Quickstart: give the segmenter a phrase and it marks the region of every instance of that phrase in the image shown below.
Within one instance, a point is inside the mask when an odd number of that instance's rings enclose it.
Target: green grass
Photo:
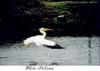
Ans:
[[[69,6],[69,0],[68,2],[64,1],[66,2],[63,1],[59,2],[51,2],[43,1],[43,5],[44,4],[46,8],[53,8],[58,11],[67,11],[71,9],[72,8],[70,4]]]
[[[54,6],[52,7],[56,6],[65,5],[65,3],[63,2],[51,2],[43,1],[43,4],[47,6]]]
[[[97,1],[89,1],[91,2],[83,1],[66,1],[54,2],[43,1],[43,4],[47,6],[58,6],[68,4],[80,4],[84,3],[82,4],[89,3],[97,3]]]
[[[43,1],[42,3],[44,4],[46,8],[54,8],[59,11],[69,11],[74,8],[78,7],[78,5],[86,4],[89,3],[90,4],[97,3],[97,1],[89,1],[91,2],[83,1],[65,1],[55,2]]]

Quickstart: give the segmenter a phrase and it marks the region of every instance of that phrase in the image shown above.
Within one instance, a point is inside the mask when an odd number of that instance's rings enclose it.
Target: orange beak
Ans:
[[[53,31],[55,30],[52,29],[44,28],[44,31],[50,31],[48,30]]]

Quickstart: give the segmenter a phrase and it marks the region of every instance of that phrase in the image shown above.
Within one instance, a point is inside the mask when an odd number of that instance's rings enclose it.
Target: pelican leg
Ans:
[[[25,45],[25,47],[31,48],[32,47],[32,43],[27,44],[29,45]]]

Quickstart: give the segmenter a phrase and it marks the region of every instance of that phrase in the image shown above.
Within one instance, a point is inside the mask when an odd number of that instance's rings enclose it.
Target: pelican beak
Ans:
[[[44,31],[50,31],[48,30],[53,31],[55,30],[51,29],[45,28]]]

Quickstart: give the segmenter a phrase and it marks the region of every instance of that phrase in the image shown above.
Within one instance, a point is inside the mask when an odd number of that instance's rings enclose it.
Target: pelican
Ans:
[[[29,48],[31,44],[34,43],[38,46],[42,46],[40,45],[45,46],[52,49],[62,49],[64,48],[54,42],[50,40],[46,39],[45,40],[46,35],[46,31],[54,31],[51,29],[45,28],[41,27],[43,28],[39,28],[39,30],[42,35],[38,35],[30,37],[25,40],[24,41],[24,45],[27,45]]]

